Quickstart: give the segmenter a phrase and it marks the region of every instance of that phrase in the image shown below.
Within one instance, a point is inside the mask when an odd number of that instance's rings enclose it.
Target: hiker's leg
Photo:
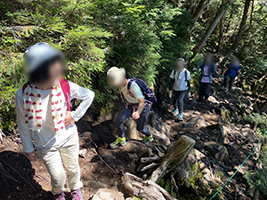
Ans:
[[[175,91],[174,89],[174,107],[176,111],[178,108],[178,99],[180,92],[179,91]]]
[[[55,148],[52,148],[48,150],[41,149],[37,149],[38,154],[43,161],[50,175],[51,179],[52,191],[53,195],[59,194],[64,191],[65,191],[66,175],[61,158],[61,156],[59,150]]]
[[[150,136],[151,134],[146,126],[150,110],[150,108],[149,104],[146,104],[141,114],[140,113],[140,117],[137,121],[137,130],[143,134],[147,136]]]
[[[230,79],[229,88],[229,92],[231,90],[235,80],[235,76],[231,76]]]
[[[68,184],[70,189],[72,190],[76,190],[81,188],[82,186],[83,188],[83,184],[80,179],[81,179],[79,163],[78,161],[79,157],[79,140],[78,133],[76,127],[75,128],[74,126],[72,131],[74,132],[73,136],[60,148],[61,159],[62,158],[65,168],[67,172]]]
[[[200,82],[199,83],[199,102],[201,102],[202,104],[203,100],[204,86],[204,83]]]
[[[204,89],[205,100],[206,99],[208,99],[210,95],[210,91],[211,83],[203,83],[205,84]]]
[[[227,88],[227,84],[229,77],[227,74],[224,78],[224,88]]]
[[[187,92],[188,91],[180,91],[180,93],[178,99],[178,105],[179,113],[183,113],[184,107],[184,98]]]
[[[117,116],[115,120],[115,125],[117,129],[117,133],[120,138],[124,138],[125,134],[124,124],[125,120],[131,116],[133,111],[132,108],[132,106],[128,106],[128,108],[123,109]]]

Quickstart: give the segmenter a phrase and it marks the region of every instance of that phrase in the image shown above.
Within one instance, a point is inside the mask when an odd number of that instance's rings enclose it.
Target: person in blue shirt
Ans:
[[[224,73],[224,90],[226,93],[230,92],[233,85],[236,77],[239,76],[240,76],[240,71],[241,69],[239,59],[235,57],[233,57],[232,59],[231,57],[230,63],[226,65],[226,68],[224,72],[226,71],[226,73]],[[228,80],[229,82],[229,86],[227,89]]]

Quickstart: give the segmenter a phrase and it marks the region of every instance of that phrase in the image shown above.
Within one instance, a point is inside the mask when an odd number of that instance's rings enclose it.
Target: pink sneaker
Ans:
[[[52,199],[57,200],[65,200],[65,196],[64,192],[61,193],[53,196],[55,197]]]
[[[82,194],[81,195],[81,190],[79,189],[75,190],[74,189],[71,193],[72,200],[84,200]]]

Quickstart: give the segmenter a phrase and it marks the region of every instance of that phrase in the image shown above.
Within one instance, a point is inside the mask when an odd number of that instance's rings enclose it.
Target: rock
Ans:
[[[228,109],[224,108],[221,108],[220,111],[222,119],[224,122],[229,121],[230,121],[231,117],[231,113]]]
[[[162,121],[162,120],[156,113],[152,112],[151,112],[149,116],[148,121],[151,126],[152,127],[157,131],[168,136],[170,132],[170,127],[167,123]]]
[[[129,158],[132,159],[138,159],[138,155],[135,153],[131,154],[133,153],[128,153]]]
[[[216,104],[220,104],[219,103],[216,99],[215,97],[211,96],[210,96],[208,100],[212,103]]]
[[[241,96],[243,91],[242,88],[237,87],[233,87],[232,90],[233,92],[232,93],[238,96]]]
[[[88,187],[92,189],[96,189],[105,188],[107,187],[107,185],[99,181],[95,181],[87,180],[89,181],[85,181],[83,182],[84,186],[84,187]]]
[[[79,156],[83,158],[85,158],[86,157],[87,149],[81,149],[79,152]]]
[[[154,128],[149,125],[147,125],[147,127],[151,133],[155,136],[159,138],[159,142],[162,143],[162,144],[167,146],[171,144],[170,140],[164,132],[160,132],[158,131]]]
[[[216,160],[221,161],[222,161],[227,158],[228,154],[227,148],[223,145],[219,143],[210,141],[211,142],[205,142],[204,145],[204,149],[210,152],[211,154]]]
[[[189,119],[188,122],[187,122],[183,125],[186,127],[206,127],[207,125],[203,117],[193,117]]]
[[[137,125],[135,121],[136,120],[134,120],[130,118],[126,120],[125,125],[126,130],[125,132],[128,140],[132,140],[132,139],[136,140],[138,138],[137,135],[138,137]]]
[[[247,128],[242,128],[241,131],[242,135],[246,137],[250,136],[250,135],[254,134],[254,132],[251,128],[245,127]]]
[[[116,188],[112,188],[110,189],[99,189],[93,197],[92,200],[124,200],[124,196],[123,193],[119,192]]]
[[[219,124],[212,125],[207,127],[208,131],[209,129],[209,134],[215,138],[216,142],[218,142],[222,144],[224,144],[227,136],[227,131],[226,129],[222,124],[218,123]]]
[[[205,157],[205,155],[198,150],[197,149],[193,149],[194,152],[197,159],[198,160],[199,160]]]

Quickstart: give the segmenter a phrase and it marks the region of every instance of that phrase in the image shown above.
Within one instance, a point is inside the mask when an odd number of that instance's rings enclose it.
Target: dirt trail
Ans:
[[[167,100],[161,105],[154,105],[152,111],[160,116],[159,121],[165,124],[169,131],[167,136],[172,143],[177,140],[182,135],[190,136],[196,140],[195,149],[205,153],[206,156],[214,160],[209,169],[221,169],[227,179],[239,166],[254,147],[259,138],[251,129],[249,124],[242,119],[243,112],[246,112],[246,108],[237,109],[238,113],[234,113],[233,108],[242,102],[249,106],[256,100],[249,96],[244,96],[242,90],[235,87],[232,93],[226,95],[220,90],[219,83],[216,79],[209,102],[205,103],[201,106],[198,106],[194,96],[191,100],[186,100],[184,118],[184,122],[179,122],[171,116],[172,106]],[[140,158],[147,154],[147,146],[141,144],[138,140],[129,141],[126,146],[115,150],[108,149],[108,143],[112,142],[115,137],[113,136],[114,124],[112,120],[107,120],[100,123],[91,123],[83,119],[78,125],[80,133],[80,140],[81,152],[80,163],[82,180],[84,184],[82,191],[85,199],[88,200],[101,188],[120,187],[122,174],[128,172],[140,176],[137,170]],[[39,199],[51,199],[49,175],[41,161],[30,163],[22,153],[22,147],[17,136],[13,136],[5,138],[0,149],[0,176],[5,178],[0,181],[0,199],[24,200]],[[237,196],[242,199],[252,199],[247,192],[248,186],[242,175],[248,170],[254,169],[257,165],[257,154],[251,157],[241,169],[234,179],[234,183],[238,185],[239,191]],[[208,142],[215,142],[219,144],[222,139],[227,150],[228,154],[226,159],[219,160],[223,153],[219,151],[215,151],[213,147],[209,149]],[[204,124],[194,124],[191,120],[199,117],[204,120],[205,126],[201,127]],[[149,147],[156,144],[161,145],[161,139],[155,135],[155,141]],[[218,132],[218,124],[223,125],[225,136]],[[207,180],[213,175],[210,173]],[[137,139],[141,139],[141,134]]]

